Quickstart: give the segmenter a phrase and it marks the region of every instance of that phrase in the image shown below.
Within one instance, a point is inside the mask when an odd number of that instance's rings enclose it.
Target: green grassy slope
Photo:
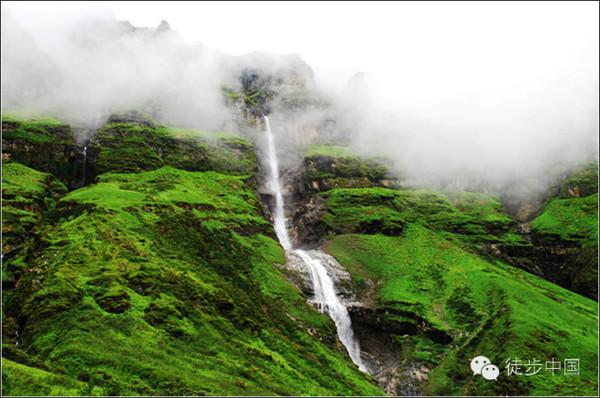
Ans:
[[[531,222],[530,226],[534,234],[541,239],[550,240],[560,240],[568,242],[578,243],[584,247],[592,247],[598,245],[598,163],[591,163],[574,170],[561,186],[558,196],[547,201],[546,206],[541,214]]]
[[[537,234],[556,234],[561,240],[575,241],[580,243],[584,246],[593,246],[598,244],[598,193],[584,197],[579,197],[562,199],[558,198],[550,202],[542,214],[532,221],[531,227]]]
[[[238,169],[226,174],[215,171],[188,171],[164,165],[149,171],[138,169],[131,173],[102,173],[92,185],[66,193],[64,189],[37,217],[27,244],[5,262],[17,284],[3,293],[3,395],[381,395],[374,379],[358,371],[335,338],[335,326],[331,320],[306,303],[306,297],[288,282],[276,264],[285,261],[282,249],[274,239],[272,227],[264,219],[251,174],[243,176]],[[3,175],[3,183],[10,195],[35,197],[48,187],[50,176],[12,162]],[[241,137],[226,136],[235,146],[230,156],[254,156]]]
[[[100,174],[111,171],[116,172],[135,172],[151,170],[167,165],[190,171],[205,171],[212,170],[230,174],[243,175],[250,175],[256,172],[257,166],[252,144],[245,139],[232,133],[216,132],[207,132],[163,126],[156,126],[149,120],[137,124],[122,122],[107,123],[100,130],[87,149],[90,155],[90,166],[94,169],[94,173]],[[144,116],[133,112],[138,119]]]
[[[59,181],[72,181],[76,175],[65,164],[64,151],[70,144],[51,146],[63,139],[72,140],[72,129],[60,121],[32,112],[3,113],[10,160],[3,164],[3,285],[3,395],[380,395],[374,379],[358,371],[337,341],[333,322],[306,303],[306,297],[289,283],[278,267],[286,259],[270,224],[265,220],[254,182],[257,165],[252,144],[236,134],[188,130],[156,125],[140,112],[115,113],[87,149],[92,185],[69,192]],[[506,247],[536,251],[496,199],[480,193],[381,189],[387,170],[374,160],[361,159],[344,147],[312,146],[305,159],[301,184],[323,204],[322,221],[329,235],[327,249],[352,275],[350,286],[385,323],[408,363],[419,360],[432,370],[420,386],[420,393],[440,395],[596,395],[598,391],[598,303],[502,262],[489,248]],[[534,236],[581,247],[590,268],[597,262],[597,184],[593,184],[594,169],[588,167],[565,182],[560,194],[531,225]],[[543,369],[534,376],[506,375],[506,359],[549,361],[579,358],[580,375],[553,374]],[[485,355],[502,371],[496,382],[473,376],[468,363],[476,355]],[[33,155],[39,148],[59,163],[39,162]]]
[[[423,393],[439,395],[571,395],[597,394],[598,348],[597,319],[597,303],[516,268],[504,264],[481,251],[480,247],[491,244],[530,245],[516,230],[516,224],[493,198],[482,194],[368,188],[364,189],[335,189],[319,194],[327,201],[324,221],[334,233],[327,248],[351,273],[355,291],[390,324],[396,324],[399,332],[396,337],[406,357],[424,361],[433,371],[421,387]],[[545,362],[555,359],[580,358],[581,375],[553,375],[544,371],[534,376],[508,376],[504,368],[506,359],[518,357],[523,360],[536,359]],[[473,376],[469,366],[470,359],[478,355],[485,355],[500,368],[501,374],[496,382]],[[433,329],[454,337],[449,345],[434,337]],[[587,239],[595,239],[589,232]]]
[[[56,374],[40,369],[28,366],[3,358],[2,361],[2,382],[3,392],[8,391],[19,391],[19,394],[25,396],[41,395],[52,396],[73,396],[77,395],[86,388],[86,384],[72,377]],[[102,396],[102,389],[99,387],[94,387],[89,395]]]
[[[549,247],[552,255],[546,255],[542,260],[551,260],[557,255],[562,255],[566,258],[563,262],[557,261],[551,262],[553,272],[561,276],[567,282],[563,285],[597,300],[598,272],[598,163],[592,163],[575,170],[562,185],[558,196],[548,200],[542,213],[530,223],[532,240],[539,245]]]
[[[381,309],[407,311],[418,315],[437,328],[456,338],[449,346],[435,343],[425,335],[419,333],[407,339],[397,336],[400,343],[409,345],[412,357],[426,360],[434,369],[423,389],[425,393],[440,395],[515,395],[582,395],[595,394],[597,386],[597,303],[554,285],[542,279],[500,263],[491,263],[465,251],[421,226],[411,224],[402,236],[390,237],[379,235],[342,235],[334,238],[327,249],[349,270],[359,286],[366,277],[378,284],[370,304]],[[552,375],[544,371],[534,377],[507,376],[504,367],[506,359],[519,357],[524,360],[533,359],[548,361],[553,357],[558,359],[577,358],[581,359],[581,376]],[[497,381],[493,382],[472,376],[469,366],[470,359],[478,355],[485,355],[503,371]],[[411,319],[395,319],[399,323]]]
[[[364,189],[334,189],[320,194],[327,202],[327,211],[324,218],[325,223],[336,232],[341,233],[364,231],[379,231],[385,234],[395,234],[401,231],[407,223],[417,223],[437,232],[441,235],[462,245],[474,247],[485,244],[501,243],[519,245],[530,245],[522,236],[518,235],[516,222],[505,213],[501,204],[493,198],[484,194],[465,192],[444,192],[424,190],[396,190],[385,188],[368,188]]]
[[[34,229],[43,219],[46,212],[55,208],[58,199],[67,192],[67,188],[52,175],[35,170],[18,163],[4,162],[2,168],[2,251],[4,260],[2,264],[2,280],[4,286],[13,286],[19,278],[15,274],[22,263],[18,261],[9,261],[15,254],[21,251],[25,253],[32,244],[36,234]]]
[[[347,147],[332,145],[311,145],[305,149],[305,155],[302,165],[300,184],[305,184],[308,192],[322,191],[334,188],[343,188],[358,187],[363,188],[381,185],[381,180],[385,178],[389,167],[375,158],[361,158],[353,151]]]

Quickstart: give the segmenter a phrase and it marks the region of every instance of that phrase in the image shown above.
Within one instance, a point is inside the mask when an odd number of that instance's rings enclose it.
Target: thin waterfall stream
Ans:
[[[83,155],[83,163],[82,180],[81,185],[84,186],[85,186],[86,179],[86,175],[87,157],[87,146],[88,145],[84,146]]]
[[[265,118],[267,145],[269,167],[268,184],[275,197],[274,222],[274,229],[281,244],[287,254],[297,256],[306,264],[311,276],[314,290],[314,302],[319,310],[330,317],[336,325],[338,337],[348,351],[351,358],[361,371],[368,372],[360,356],[360,345],[353,332],[350,316],[346,307],[337,296],[334,283],[322,261],[318,258],[303,250],[293,248],[287,229],[285,216],[283,192],[279,174],[279,168],[274,139],[267,115]],[[320,251],[320,257],[330,256],[324,252]]]

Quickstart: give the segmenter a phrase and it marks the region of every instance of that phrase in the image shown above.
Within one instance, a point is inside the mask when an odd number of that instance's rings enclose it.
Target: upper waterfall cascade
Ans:
[[[265,116],[266,133],[269,167],[268,184],[275,197],[275,206],[273,214],[274,220],[274,228],[277,236],[287,255],[297,256],[305,263],[310,273],[314,291],[314,302],[320,311],[330,316],[336,325],[338,337],[348,351],[351,358],[361,371],[368,372],[360,356],[360,348],[358,340],[354,336],[350,317],[347,309],[340,300],[336,292],[334,283],[322,261],[318,258],[303,250],[293,248],[286,224],[283,192],[279,174],[279,168],[274,139],[267,116]],[[325,257],[329,255],[321,251],[319,257]]]

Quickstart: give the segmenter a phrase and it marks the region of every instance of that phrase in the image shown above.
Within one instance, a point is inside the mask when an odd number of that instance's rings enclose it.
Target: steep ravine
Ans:
[[[318,192],[319,187],[329,188],[358,186],[363,187],[390,185],[389,180],[385,180],[385,166],[376,162],[369,162],[356,158],[341,161],[351,173],[338,166],[338,170],[342,170],[333,180],[325,178],[297,183],[307,165],[314,174],[326,174],[331,172],[332,158],[324,157],[317,157],[313,159],[305,159],[299,169],[287,168],[283,175],[285,199],[280,198],[286,205],[283,213],[294,215],[286,219],[295,245],[308,249],[306,253],[326,266],[328,272],[334,283],[339,298],[349,311],[353,329],[360,345],[360,355],[367,372],[379,380],[379,387],[390,395],[417,395],[419,391],[418,385],[425,380],[430,369],[422,365],[422,361],[414,361],[402,355],[402,345],[397,342],[396,335],[413,335],[424,332],[422,326],[428,323],[421,319],[422,325],[405,324],[388,321],[377,309],[371,309],[367,297],[360,298],[355,294],[350,274],[336,259],[322,251],[326,231],[322,218],[322,200],[309,194]],[[305,261],[292,254],[282,266],[289,280],[301,290],[308,299],[315,297],[314,278],[307,266]],[[264,208],[269,218],[275,223],[275,216],[272,209],[276,209],[277,201],[275,195],[269,193],[269,187],[259,187]],[[445,336],[441,339],[447,344],[452,338],[439,331],[431,333]],[[433,330],[429,327],[428,334]],[[407,315],[418,318],[413,314]]]

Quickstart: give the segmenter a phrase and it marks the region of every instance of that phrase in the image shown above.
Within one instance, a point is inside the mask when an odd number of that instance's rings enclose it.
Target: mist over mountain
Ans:
[[[51,111],[83,125],[96,125],[114,110],[136,107],[144,110],[161,123],[212,130],[240,128],[233,110],[223,102],[223,86],[240,93],[252,77],[263,80],[257,91],[270,85],[263,112],[279,114],[281,140],[291,139],[289,149],[318,140],[349,143],[357,152],[384,155],[395,165],[395,174],[409,186],[421,186],[475,189],[521,197],[544,195],[556,175],[567,173],[576,163],[598,159],[598,39],[588,33],[597,31],[597,19],[585,19],[586,26],[571,34],[558,23],[545,39],[544,35],[555,15],[540,23],[539,31],[520,38],[508,31],[504,43],[499,29],[511,29],[484,12],[481,19],[472,22],[482,36],[470,41],[487,46],[469,46],[468,29],[444,32],[447,22],[439,19],[438,12],[411,11],[418,17],[429,15],[440,24],[437,31],[433,22],[412,32],[411,38],[399,37],[398,49],[381,49],[393,53],[394,64],[355,74],[342,90],[327,92],[317,87],[313,71],[300,54],[287,56],[258,52],[235,56],[186,40],[166,22],[152,28],[138,28],[125,21],[117,21],[111,12],[92,11],[66,14],[61,22],[21,26],[9,6],[2,14],[3,109],[27,107]],[[526,21],[514,16],[513,31],[521,32]],[[427,56],[413,57],[420,39]],[[338,77],[332,76],[326,87],[343,86]],[[511,46],[517,39],[531,45],[525,53],[522,47]],[[569,13],[563,18],[572,22],[579,14]],[[370,38],[377,45],[378,33],[387,32],[387,26]],[[577,42],[560,42],[561,35]],[[400,17],[408,26],[408,14]]]
[[[180,125],[194,125],[205,128],[217,128],[225,122],[219,88],[220,76],[216,55],[200,46],[187,46],[165,23],[157,28],[136,28],[127,22],[115,20],[104,15],[90,15],[54,27],[48,32],[54,39],[38,51],[30,51],[12,43],[19,39],[10,28],[11,22],[10,13],[3,14],[3,30],[5,25],[4,20],[8,21],[3,37],[3,76],[11,76],[18,71],[22,73],[21,82],[30,85],[34,78],[44,80],[51,79],[55,75],[32,70],[30,76],[11,61],[18,55],[23,63],[36,64],[36,58],[41,52],[51,60],[60,72],[61,80],[52,84],[44,95],[36,97],[29,106],[60,114],[83,123],[92,123],[106,116],[113,110],[131,107],[151,109],[158,106],[157,111],[165,121],[177,120]],[[6,85],[4,92],[3,108],[7,108],[23,102],[18,85]]]

